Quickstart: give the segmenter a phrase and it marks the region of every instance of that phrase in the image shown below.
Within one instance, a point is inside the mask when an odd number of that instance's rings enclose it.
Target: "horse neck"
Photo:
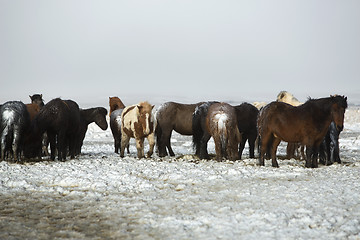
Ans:
[[[315,118],[314,121],[320,126],[324,126],[324,128],[327,128],[330,124],[332,120],[331,107],[331,102],[326,100],[327,99],[321,99],[317,100],[313,100],[313,104],[307,103],[306,103],[298,107],[303,109],[308,112]]]
[[[89,109],[83,109],[79,112],[81,112],[81,116],[83,120],[84,120],[86,124],[91,124],[89,123],[95,122],[97,112],[97,108],[91,108]]]

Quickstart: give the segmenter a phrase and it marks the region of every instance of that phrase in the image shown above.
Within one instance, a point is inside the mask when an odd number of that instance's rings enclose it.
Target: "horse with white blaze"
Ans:
[[[150,148],[147,154],[148,159],[152,155],[155,143],[155,132],[156,122],[154,118],[154,114],[152,112],[154,105],[151,105],[147,102],[142,102],[138,104],[126,107],[123,111],[121,117],[122,122],[121,127],[122,136],[121,137],[121,147],[120,156],[124,158],[125,147],[129,145],[130,138],[135,138],[138,158],[144,158],[144,139],[147,138],[149,143]]]

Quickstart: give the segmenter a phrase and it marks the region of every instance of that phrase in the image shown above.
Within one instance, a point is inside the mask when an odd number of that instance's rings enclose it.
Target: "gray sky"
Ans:
[[[0,0],[0,70],[1,92],[0,101],[15,100],[30,101],[28,95],[41,92],[47,102],[56,97],[77,100],[81,106],[96,103],[107,105],[109,96],[120,96],[126,105],[144,100],[157,101],[182,100],[186,102],[201,100],[270,101],[282,90],[288,90],[303,102],[308,97],[325,97],[332,93],[344,94],[360,103],[360,0],[285,0],[281,1],[261,0],[241,1],[151,0],[108,1],[68,0],[63,1],[37,0],[28,1]]]

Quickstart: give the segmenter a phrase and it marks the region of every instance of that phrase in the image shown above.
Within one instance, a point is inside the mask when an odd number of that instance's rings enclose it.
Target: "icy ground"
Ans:
[[[343,163],[330,166],[321,166],[317,169],[305,169],[303,161],[292,159],[279,160],[280,169],[272,168],[269,159],[264,167],[256,166],[256,159],[248,159],[247,147],[242,161],[231,162],[199,161],[192,156],[191,137],[173,134],[172,144],[177,157],[160,159],[155,155],[152,159],[135,159],[136,153],[133,141],[131,148],[131,155],[122,159],[113,152],[113,141],[110,129],[104,132],[95,125],[90,125],[82,155],[77,159],[60,162],[56,161],[30,162],[19,164],[0,162],[0,239],[360,239],[360,108],[352,107],[346,111],[345,128],[340,137],[341,155]],[[282,144],[277,155],[284,156],[284,144]],[[214,153],[214,146],[212,141],[209,145],[210,152]]]

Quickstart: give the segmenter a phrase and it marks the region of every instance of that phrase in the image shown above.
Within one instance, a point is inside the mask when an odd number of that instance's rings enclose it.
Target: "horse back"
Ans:
[[[192,135],[192,116],[194,112],[196,107],[203,103],[189,104],[184,104],[173,102],[168,102],[161,105],[157,112],[156,117],[158,124],[161,128],[165,129],[165,128],[173,130],[183,135]]]

